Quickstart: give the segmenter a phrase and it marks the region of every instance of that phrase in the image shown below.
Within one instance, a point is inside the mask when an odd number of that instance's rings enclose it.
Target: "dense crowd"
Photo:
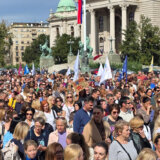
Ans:
[[[0,158],[6,160],[95,160],[155,160],[160,159],[160,74],[155,74],[152,72],[145,74],[141,72],[137,74],[133,73],[127,76],[127,79],[118,80],[119,76],[118,72],[114,74],[112,79],[99,84],[100,77],[88,74],[79,74],[79,78],[83,77],[87,85],[79,90],[73,86],[73,74],[68,75],[68,76],[56,73],[50,74],[45,73],[32,75],[22,75],[14,74],[10,71],[6,71],[0,78],[0,148]]]

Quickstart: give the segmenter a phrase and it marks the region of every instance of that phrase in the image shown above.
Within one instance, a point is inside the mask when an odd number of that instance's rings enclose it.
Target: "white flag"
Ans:
[[[100,65],[97,76],[101,76],[103,72],[103,67],[101,62]]]
[[[69,76],[71,73],[70,67],[69,67],[66,73],[66,76]]]
[[[100,84],[106,80],[108,79],[112,79],[112,75],[110,65],[108,58],[108,57],[107,55],[106,60],[103,72],[101,76],[100,83],[98,84]]]
[[[35,75],[35,70],[34,63],[32,63],[32,76]]]
[[[74,66],[74,76],[73,81],[74,81],[78,80],[79,70],[79,50],[78,52]]]

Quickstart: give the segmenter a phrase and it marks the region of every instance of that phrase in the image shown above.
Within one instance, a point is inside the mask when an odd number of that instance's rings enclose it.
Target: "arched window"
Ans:
[[[71,36],[74,37],[74,28],[75,27],[71,26]]]
[[[103,43],[104,41],[104,40],[101,36],[100,38],[100,43]]]

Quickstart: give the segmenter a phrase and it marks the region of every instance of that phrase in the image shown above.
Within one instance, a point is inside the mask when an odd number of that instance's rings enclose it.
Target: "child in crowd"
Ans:
[[[36,142],[33,140],[27,140],[24,144],[24,148],[26,156],[26,159],[24,160],[38,160],[36,156],[37,154],[37,147],[38,147]]]

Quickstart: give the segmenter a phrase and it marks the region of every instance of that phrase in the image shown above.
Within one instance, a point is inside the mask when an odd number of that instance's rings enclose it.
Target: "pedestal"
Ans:
[[[46,57],[48,56],[44,57],[40,57],[40,70],[45,69],[49,70],[47,69],[55,64],[54,59],[52,56]]]

